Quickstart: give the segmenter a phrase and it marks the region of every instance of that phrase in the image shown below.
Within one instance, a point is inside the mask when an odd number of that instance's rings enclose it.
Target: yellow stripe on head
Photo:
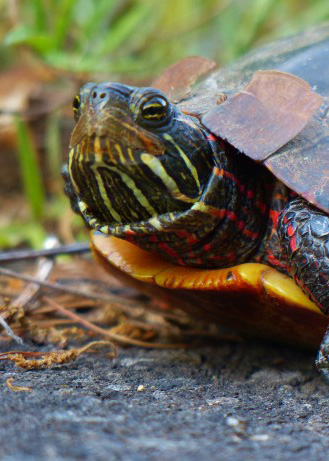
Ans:
[[[161,162],[158,158],[150,154],[145,153],[141,154],[141,159],[145,165],[151,169],[155,175],[159,177],[165,185],[167,189],[171,194],[174,198],[188,203],[194,203],[196,199],[195,198],[191,198],[181,193],[176,183],[171,176],[169,176]]]
[[[188,157],[180,147],[169,134],[164,134],[164,138],[172,143],[175,147],[181,156],[184,161],[186,166],[191,173],[197,185],[198,189],[200,189],[200,183],[197,171],[196,169]]]

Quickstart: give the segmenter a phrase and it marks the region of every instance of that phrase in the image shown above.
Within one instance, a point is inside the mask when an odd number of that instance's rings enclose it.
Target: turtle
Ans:
[[[145,292],[154,293],[193,315],[251,334],[308,347],[320,347],[315,364],[329,381],[329,335],[328,331],[329,290],[329,24],[260,47],[220,70],[213,61],[197,56],[184,59],[172,65],[148,87],[137,87],[114,82],[89,82],[83,86],[73,100],[75,123],[70,143],[68,163],[63,170],[66,191],[74,211],[81,214],[91,232],[93,252],[108,270]]]

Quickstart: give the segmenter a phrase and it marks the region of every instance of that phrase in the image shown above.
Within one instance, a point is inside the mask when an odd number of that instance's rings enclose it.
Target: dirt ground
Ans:
[[[189,350],[148,350],[133,348],[121,350],[118,358],[113,361],[97,354],[80,357],[76,362],[60,367],[38,371],[21,371],[11,364],[1,362],[2,400],[0,419],[0,451],[2,460],[133,460],[224,460],[327,460],[329,447],[328,387],[315,370],[313,364],[315,354],[278,345],[247,340],[241,343],[223,343],[214,347]],[[13,385],[31,387],[31,392],[15,392],[7,387],[6,380],[14,377]]]

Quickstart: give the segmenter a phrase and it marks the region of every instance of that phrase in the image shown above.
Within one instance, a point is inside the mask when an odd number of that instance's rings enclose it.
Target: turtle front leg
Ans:
[[[324,314],[328,315],[329,307],[329,218],[327,215],[311,205],[302,198],[298,198],[291,201],[284,209],[281,213],[278,223],[278,235],[282,247],[283,253],[282,257],[287,260],[287,269],[289,273],[303,290],[317,305]],[[329,384],[329,327],[321,344],[316,364]]]

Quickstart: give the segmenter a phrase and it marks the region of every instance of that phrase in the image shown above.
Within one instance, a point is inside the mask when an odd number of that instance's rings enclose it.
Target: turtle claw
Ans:
[[[320,347],[316,361],[316,366],[319,371],[322,375],[325,381],[329,384],[329,327],[325,334]]]

